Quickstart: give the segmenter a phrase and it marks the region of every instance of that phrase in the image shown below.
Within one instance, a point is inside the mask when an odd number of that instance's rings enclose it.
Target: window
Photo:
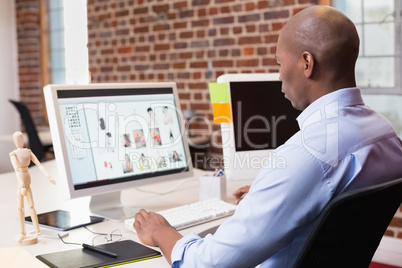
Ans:
[[[63,0],[49,0],[48,3],[49,38],[49,56],[50,62],[49,64],[50,82],[54,84],[62,84],[66,83],[65,71],[65,56],[64,33],[64,15]]]
[[[87,41],[87,12],[86,1],[78,0],[48,0],[49,41],[49,64],[50,82],[56,84],[85,84],[89,82],[88,60]]]
[[[358,86],[363,89],[365,93],[397,93],[402,94],[402,80],[400,76],[401,68],[401,59],[400,55],[401,47],[401,16],[400,12],[401,4],[401,0],[333,0],[333,6],[341,11],[351,19],[356,25],[360,38],[360,52],[356,68],[356,78]]]

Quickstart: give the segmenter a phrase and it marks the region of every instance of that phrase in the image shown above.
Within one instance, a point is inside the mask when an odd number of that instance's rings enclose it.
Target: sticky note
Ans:
[[[210,99],[212,104],[213,103],[229,103],[230,101],[229,97],[228,84],[226,83],[209,83]]]
[[[215,123],[229,123],[232,121],[231,116],[230,103],[212,103],[214,122]]]

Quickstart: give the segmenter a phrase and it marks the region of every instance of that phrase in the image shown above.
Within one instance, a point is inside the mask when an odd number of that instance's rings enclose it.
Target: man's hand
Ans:
[[[159,214],[152,212],[148,212],[142,209],[134,216],[135,220],[134,227],[141,242],[147,245],[152,246],[158,246],[162,251],[165,257],[170,264],[171,262],[171,253],[173,248],[177,241],[181,239],[182,237],[168,222],[164,217]]]
[[[148,212],[142,209],[135,215],[135,220],[134,227],[136,231],[138,236],[143,243],[152,246],[158,246],[158,244],[153,237],[153,234],[157,232],[162,229],[174,229],[167,221],[164,217],[159,214],[152,212]]]
[[[239,204],[239,203],[249,191],[250,187],[251,186],[245,186],[243,187],[242,187],[237,190],[233,193],[233,195],[236,199],[235,203],[238,204]]]

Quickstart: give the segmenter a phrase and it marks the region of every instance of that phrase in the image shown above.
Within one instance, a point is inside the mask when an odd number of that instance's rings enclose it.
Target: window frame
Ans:
[[[400,76],[402,70],[401,49],[402,38],[401,29],[402,16],[401,12],[402,0],[394,0],[394,39],[394,51],[392,56],[394,60],[394,87],[367,87],[359,86],[364,94],[402,94],[402,76]],[[386,55],[383,56],[379,55],[373,56],[359,55],[358,59],[362,58],[366,58],[387,57]],[[372,22],[365,22],[364,19],[361,23],[356,24],[364,29],[364,25],[377,24]],[[331,0],[331,5],[336,8],[335,1],[337,0]],[[362,4],[362,16],[364,17],[365,10]],[[364,36],[360,36],[361,38],[361,47],[362,45],[362,40],[364,40]],[[364,31],[362,31],[361,35],[364,35]],[[363,3],[364,3],[364,0],[359,0]]]

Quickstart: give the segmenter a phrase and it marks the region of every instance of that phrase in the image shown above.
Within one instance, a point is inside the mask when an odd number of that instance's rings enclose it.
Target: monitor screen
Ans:
[[[183,117],[179,108],[175,83],[121,83],[115,84],[63,85],[49,85],[44,88],[50,128],[59,172],[60,182],[65,198],[72,198],[84,196],[92,196],[97,200],[106,200],[109,198],[96,198],[95,196],[111,192],[112,194],[128,188],[150,183],[182,178],[192,177],[192,169],[190,156],[184,133]],[[110,201],[103,205],[112,206]]]
[[[236,151],[244,151],[274,149],[285,142],[295,133],[300,129],[295,118],[299,115],[300,111],[295,110],[281,91],[281,81],[277,81],[236,81],[230,82],[230,95],[232,110],[232,118]]]
[[[281,91],[281,82],[277,73],[271,73],[269,74],[229,74],[220,76],[217,81],[219,83],[227,83],[230,97],[232,121],[229,123],[222,123],[221,127],[223,154],[224,159],[223,162],[226,175],[228,179],[253,179],[261,168],[264,162],[275,161],[275,159],[269,159],[269,152],[284,143],[300,129],[296,120],[300,112],[293,108],[290,101],[286,99]]]

